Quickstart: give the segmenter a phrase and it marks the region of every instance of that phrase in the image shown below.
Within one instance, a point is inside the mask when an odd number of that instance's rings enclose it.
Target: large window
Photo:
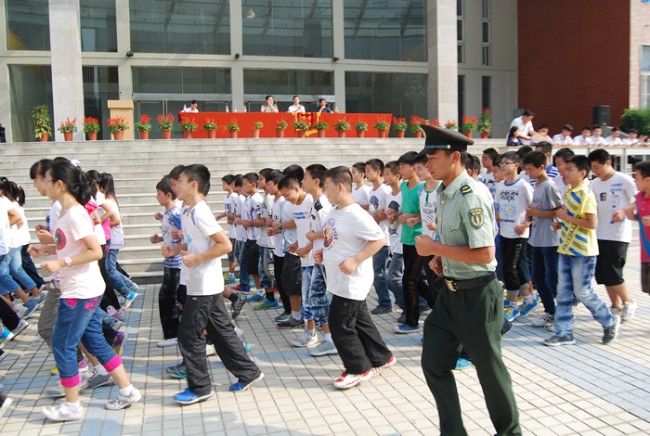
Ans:
[[[482,0],[482,19],[481,28],[482,38],[481,42],[482,52],[482,65],[487,66],[491,65],[491,0]]]
[[[229,2],[224,0],[130,0],[131,50],[135,52],[198,54],[230,54],[230,39]]]
[[[11,118],[13,138],[13,142],[35,141],[34,137],[31,119],[31,111],[34,106],[45,104],[49,106],[51,115],[53,106],[52,101],[52,75],[50,66],[32,65],[8,65],[10,84],[10,90]],[[52,126],[54,133],[54,126]]]
[[[331,0],[289,0],[280,2],[268,0],[244,0],[242,5],[243,9],[243,53],[247,55],[303,57],[328,58],[332,56],[332,7]]]
[[[81,35],[82,51],[89,52],[117,52],[116,15],[115,0],[80,0],[80,15]]]
[[[272,94],[277,102],[280,111],[286,111],[290,105],[293,95],[300,95],[302,103],[308,111],[316,110],[318,98],[325,97],[329,103],[334,103],[330,97],[334,93],[333,78],[333,72],[316,70],[263,70],[249,69],[244,71],[244,90],[246,103],[248,111],[260,111],[266,95]]]
[[[481,76],[481,82],[482,108],[491,108],[491,76]]]
[[[346,112],[379,113],[391,113],[399,117],[403,117],[409,120],[413,114],[427,119],[427,76],[423,74],[348,72],[346,72]]]
[[[231,90],[230,69],[202,68],[166,68],[144,67],[133,67],[132,72],[134,93],[161,94],[187,94],[190,101],[193,94],[216,94],[221,93],[230,94]]]
[[[7,38],[8,50],[50,50],[49,25],[49,17],[48,0],[6,0]]]
[[[463,0],[457,0],[457,61],[460,65],[465,63],[465,55],[464,32],[464,5]]]
[[[650,108],[650,46],[642,46],[641,66],[641,70],[640,85],[641,91],[640,100],[640,106]]]
[[[391,0],[348,0],[344,2],[345,36],[345,57],[356,59],[391,60],[402,61],[416,61],[427,62],[426,0],[397,1]]]
[[[99,134],[99,139],[110,139],[110,132],[105,126],[105,120],[110,117],[110,112],[107,105],[107,100],[115,100],[119,99],[118,73],[117,67],[84,66],[82,70],[83,74],[84,104],[84,110],[85,116],[90,116],[99,119],[102,129]]]

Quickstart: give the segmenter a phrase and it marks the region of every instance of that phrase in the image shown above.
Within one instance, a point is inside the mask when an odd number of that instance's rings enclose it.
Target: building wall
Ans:
[[[644,3],[640,0],[632,0],[631,4],[630,23],[630,49],[629,56],[630,60],[629,95],[629,107],[635,108],[640,106],[640,95],[641,91],[640,86],[640,58],[642,46],[650,46],[650,3]]]
[[[599,105],[611,105],[611,124],[617,125],[624,109],[628,107],[630,100],[629,82],[630,78],[630,2],[639,4],[641,0],[571,0],[550,0],[540,1],[518,0],[518,40],[519,74],[518,103],[520,108],[531,108],[536,112],[535,125],[548,124],[553,132],[558,132],[563,124],[570,123],[578,130],[583,126],[591,124],[593,107]]]

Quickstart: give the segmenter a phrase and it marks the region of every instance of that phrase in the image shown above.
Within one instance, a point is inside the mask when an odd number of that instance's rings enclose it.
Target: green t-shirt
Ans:
[[[424,188],[425,183],[424,180],[411,189],[408,188],[408,181],[403,181],[400,187],[400,190],[402,194],[402,214],[413,214],[420,215],[420,206],[419,197],[420,193]],[[412,227],[407,224],[402,224],[402,229],[401,242],[406,245],[414,246],[416,236],[422,235],[422,224],[419,223]]]

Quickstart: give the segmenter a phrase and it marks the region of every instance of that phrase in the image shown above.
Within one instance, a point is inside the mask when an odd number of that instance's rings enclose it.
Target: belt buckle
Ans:
[[[456,282],[453,281],[445,278],[445,280],[448,290],[452,292],[456,292],[457,291],[457,287]]]

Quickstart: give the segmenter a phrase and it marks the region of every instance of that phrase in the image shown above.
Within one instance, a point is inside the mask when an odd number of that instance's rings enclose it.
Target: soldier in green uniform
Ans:
[[[463,425],[457,388],[452,371],[455,367],[461,346],[466,347],[476,367],[491,419],[498,435],[520,435],[521,431],[510,376],[502,360],[500,331],[503,323],[503,292],[495,273],[496,264],[494,243],[495,231],[493,203],[478,193],[477,181],[468,176],[464,168],[467,145],[474,143],[464,136],[446,129],[422,125],[426,135],[425,149],[428,159],[427,165],[433,177],[443,182],[438,189],[437,234],[434,239],[423,235],[416,239],[416,249],[421,256],[434,255],[431,265],[436,274],[445,276],[446,289],[440,293],[433,310],[425,321],[422,366],[427,383],[435,398],[438,408],[442,435],[467,435]]]

